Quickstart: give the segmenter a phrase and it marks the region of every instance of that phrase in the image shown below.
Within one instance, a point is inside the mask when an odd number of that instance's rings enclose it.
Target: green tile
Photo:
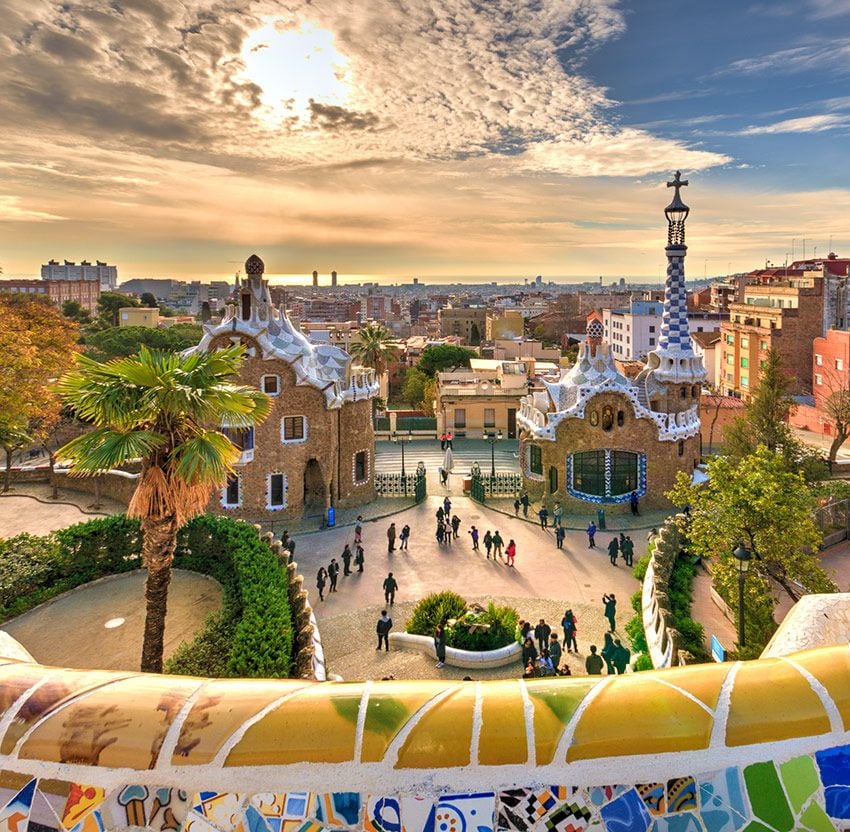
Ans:
[[[835,832],[835,827],[825,813],[821,806],[813,802],[800,817],[800,821],[805,827],[813,832]]]
[[[764,825],[756,821],[753,821],[744,828],[743,832],[775,832],[775,831]]]
[[[755,816],[779,832],[791,832],[794,825],[794,818],[790,810],[775,768],[772,763],[767,762],[752,765],[745,768],[744,777],[750,802]]]
[[[780,770],[782,781],[795,813],[799,813],[806,801],[818,788],[820,784],[813,760],[808,756],[801,756],[788,761],[780,765]]]

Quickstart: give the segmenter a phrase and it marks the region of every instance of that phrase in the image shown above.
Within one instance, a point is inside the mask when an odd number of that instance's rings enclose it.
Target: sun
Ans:
[[[260,118],[272,127],[286,119],[309,121],[309,103],[311,99],[324,104],[345,105],[349,93],[348,60],[335,49],[333,33],[308,20],[295,26],[279,18],[265,18],[263,26],[249,35],[243,45],[241,57],[244,67],[237,80],[252,82],[262,89],[263,111]]]

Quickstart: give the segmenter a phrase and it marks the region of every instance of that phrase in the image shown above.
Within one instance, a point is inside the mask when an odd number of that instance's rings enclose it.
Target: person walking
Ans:
[[[529,503],[529,496],[527,492],[523,492],[520,498],[520,501],[522,505],[524,517],[528,517]]]
[[[617,561],[619,549],[618,538],[615,535],[610,541],[607,548],[611,565],[615,566],[617,565]]]
[[[567,609],[562,620],[561,624],[564,634],[564,647],[568,653],[574,650],[578,654],[577,642],[576,638],[577,634],[577,619],[571,609]]]
[[[408,524],[405,524],[402,529],[399,536],[400,544],[400,550],[408,550],[408,542],[410,535],[410,528]]]
[[[629,649],[623,646],[620,639],[614,639],[613,663],[618,674],[621,675],[625,673],[630,661],[631,655]]]
[[[446,438],[447,444],[447,448],[451,450],[453,449],[453,433],[449,432],[448,431]]]
[[[393,624],[392,619],[389,617],[386,609],[381,611],[381,616],[377,622],[376,629],[378,641],[376,650],[380,651],[383,644],[387,653],[389,650],[388,636]]]
[[[509,567],[515,567],[514,561],[516,553],[516,545],[514,540],[510,539],[505,551],[506,553],[506,562]]]
[[[445,518],[445,511],[442,505],[439,505],[435,515],[438,522],[444,522]]]
[[[446,636],[445,629],[443,624],[438,624],[435,630],[434,639],[434,643],[437,660],[436,667],[441,668],[445,665],[446,653]]]
[[[502,552],[504,543],[503,539],[500,535],[498,530],[496,530],[492,538],[492,542],[494,549],[494,560],[497,555],[500,559],[502,556]]]
[[[388,547],[388,553],[393,553],[395,549],[396,531],[395,524],[396,523],[392,522],[389,527],[387,531]]]
[[[596,645],[590,645],[590,653],[585,662],[585,668],[588,675],[602,675],[603,664],[603,660],[597,653],[597,649]]]
[[[639,516],[639,501],[638,496],[636,491],[632,491],[630,495],[630,504],[631,512],[633,516]]]
[[[558,633],[552,632],[550,636],[550,641],[548,647],[550,657],[552,661],[553,668],[556,674],[560,674],[560,665],[562,657],[562,647],[557,634]]]
[[[440,485],[446,486],[448,479],[448,473],[441,465],[438,469],[440,480]]]
[[[295,542],[293,538],[289,536],[288,530],[284,530],[283,535],[286,539],[285,543],[282,542],[283,548],[288,549],[289,553],[289,559],[291,562],[294,558],[295,550]]]
[[[439,439],[440,439],[441,451],[445,451],[446,449],[446,433],[441,433]]]
[[[485,548],[487,559],[490,559],[491,555],[491,551],[493,546],[493,536],[488,528],[485,533],[483,540]]]
[[[328,574],[324,566],[321,566],[318,571],[316,579],[316,584],[319,595],[320,601],[324,601],[324,590],[327,583]]]
[[[452,505],[451,501],[448,495],[444,498],[443,505],[444,511],[447,522],[451,515],[451,511]]]
[[[438,521],[436,532],[436,538],[439,545],[442,545],[444,542],[445,530],[445,526],[442,521]]]
[[[451,520],[452,533],[454,539],[458,539],[459,535],[458,533],[461,522],[460,518],[455,514]]]
[[[530,634],[525,637],[522,647],[522,658],[523,666],[527,666],[529,662],[535,663],[538,656],[538,652],[534,644]]]
[[[354,543],[359,545],[362,541],[362,515],[358,515],[356,521],[354,531]]]
[[[521,504],[519,498],[518,497],[514,499],[514,504],[515,516],[519,517],[518,516],[519,511]]]
[[[340,568],[335,558],[332,558],[327,570],[329,581],[329,592],[337,592],[337,582]]]
[[[357,544],[356,549],[354,560],[355,565],[358,567],[357,571],[361,574],[364,570],[364,550],[361,544]]]
[[[614,656],[614,642],[611,633],[604,633],[604,643],[601,654],[606,666],[607,675],[613,675],[615,672],[613,660]]]
[[[390,606],[394,605],[394,597],[398,587],[397,581],[393,578],[393,573],[389,572],[387,577],[383,583],[383,587],[385,594],[385,600]]]
[[[631,568],[633,564],[634,544],[629,535],[626,535],[620,546],[624,561],[627,566]]]
[[[558,525],[555,530],[555,535],[556,547],[559,549],[563,549],[563,545],[565,537],[566,532],[563,526]]]
[[[563,508],[560,503],[561,502],[556,502],[553,508],[553,524],[557,527],[562,525],[563,512]]]
[[[616,615],[616,600],[615,596],[612,592],[611,594],[604,594],[602,598],[604,605],[604,616],[608,619],[610,627],[609,628],[612,633],[616,631],[615,619]]]
[[[541,618],[534,629],[534,635],[539,652],[541,653],[548,648],[551,632],[551,626],[546,623],[544,618]]]
[[[544,504],[538,512],[538,517],[541,525],[541,529],[546,530],[548,526],[548,510]]]
[[[596,548],[595,541],[595,536],[597,529],[595,523],[591,520],[586,530],[588,538],[588,545],[590,549]]]
[[[352,557],[352,553],[349,544],[346,543],[341,554],[341,558],[343,562],[343,575],[348,577],[351,573],[351,568],[350,568]]]
[[[470,534],[472,542],[472,547],[473,551],[479,551],[479,531],[474,524],[468,532]]]

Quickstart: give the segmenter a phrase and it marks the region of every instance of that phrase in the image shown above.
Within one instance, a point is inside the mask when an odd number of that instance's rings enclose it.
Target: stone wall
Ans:
[[[128,504],[136,488],[138,475],[130,472],[120,471],[110,471],[104,474],[90,477],[72,477],[62,470],[57,468],[55,476],[58,487],[63,489],[95,495],[99,484],[101,497],[108,497],[121,503]],[[50,470],[46,465],[35,468],[12,468],[12,477],[14,482],[50,483]]]

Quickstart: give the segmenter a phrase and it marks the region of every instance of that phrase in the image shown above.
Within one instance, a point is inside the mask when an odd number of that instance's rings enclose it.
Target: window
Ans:
[[[650,338],[649,340],[649,344],[650,346],[654,346],[656,341],[655,342],[655,338]]]
[[[609,432],[613,427],[614,417],[612,408],[609,406],[604,406],[602,412],[602,429]]]
[[[495,427],[495,409],[491,408],[484,408],[484,428],[491,428]]]
[[[572,454],[573,484],[574,488],[582,493],[597,496],[604,496],[606,491],[605,482],[605,451],[588,451]]]
[[[734,375],[731,373],[726,373],[726,381],[730,383],[734,381]]]
[[[765,351],[769,349],[769,347],[767,341],[762,340],[761,342],[760,340],[760,349]]]
[[[740,345],[742,349],[746,349],[749,348],[749,338],[744,336],[742,336],[740,340]]]
[[[261,388],[264,393],[270,396],[277,396],[280,392],[280,378],[276,375],[263,375],[261,381]]]
[[[650,325],[649,327],[649,331],[650,333],[654,333],[656,332],[656,328],[654,325]]]
[[[618,410],[617,415],[617,423],[618,427],[622,427],[624,424],[624,411],[622,410]]]
[[[749,386],[748,377],[749,376],[741,375],[740,379],[740,383],[742,387],[747,387]]]
[[[818,366],[822,366],[823,362],[823,359],[821,354],[815,354],[815,364]]]
[[[687,397],[687,388],[685,387],[681,387],[680,390],[680,399],[686,399]]]
[[[542,457],[542,452],[540,447],[535,445],[529,445],[529,465],[531,473],[539,474],[543,474]]]
[[[680,457],[684,455],[684,440],[679,439],[681,440],[678,440],[678,454]]]
[[[823,378],[821,374],[815,374],[815,384],[819,386],[823,385]]]
[[[306,417],[302,416],[286,416],[281,421],[281,441],[284,443],[294,443],[306,441]]]
[[[368,451],[365,450],[357,452],[354,456],[354,479],[356,483],[363,483],[368,481],[369,475]]]
[[[455,408],[454,413],[454,428],[466,428],[466,416],[465,409],[459,408]]]
[[[222,507],[227,508],[238,508],[241,502],[241,487],[240,476],[233,474],[229,476],[225,485],[222,489],[221,502]]]
[[[622,502],[628,500],[630,494],[636,490],[640,496],[645,490],[645,456],[633,452],[609,450],[595,450],[575,453],[568,457],[568,491],[581,498],[589,498],[595,502]]]
[[[287,478],[285,474],[279,473],[268,474],[268,479],[267,508],[270,510],[279,510],[285,508],[287,503]]]
[[[836,370],[841,371],[843,371],[843,360],[839,358],[835,359],[835,366]]]
[[[241,462],[248,462],[253,459],[254,441],[254,428],[233,428],[225,426],[221,428],[221,432],[239,449],[241,456]]]
[[[594,427],[598,425],[599,419],[598,411],[592,410],[589,414],[589,420],[590,424]]]
[[[749,363],[748,358],[743,358],[743,356],[740,360],[740,364],[741,368],[747,368],[749,367]]]
[[[730,353],[726,353],[725,356],[725,362],[730,365],[734,364],[734,354]]]
[[[554,494],[558,488],[558,469],[554,466],[550,466],[549,471],[549,490],[550,494]]]

